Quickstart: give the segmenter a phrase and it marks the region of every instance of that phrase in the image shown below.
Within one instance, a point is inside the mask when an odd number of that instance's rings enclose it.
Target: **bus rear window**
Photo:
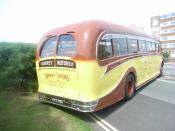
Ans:
[[[59,39],[59,42],[57,51],[57,55],[60,56],[64,56],[71,57],[75,56],[76,53],[77,43],[73,37],[73,36],[68,34],[66,35],[61,35]]]
[[[55,50],[57,43],[57,37],[55,36],[56,37],[52,37],[46,40],[42,48],[41,54],[41,58],[52,56],[54,56]]]

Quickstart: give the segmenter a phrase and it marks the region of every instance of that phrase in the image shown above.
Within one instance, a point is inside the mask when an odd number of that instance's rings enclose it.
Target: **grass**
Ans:
[[[52,106],[48,104],[44,104],[39,102],[36,94],[29,93],[25,94],[18,91],[4,91],[0,93],[0,131],[92,131],[93,129],[87,125],[85,121],[84,122],[80,115],[85,115],[80,113],[63,108],[59,108],[56,106]]]

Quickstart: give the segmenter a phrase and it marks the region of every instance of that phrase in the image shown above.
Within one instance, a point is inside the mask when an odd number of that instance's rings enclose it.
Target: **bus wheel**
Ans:
[[[136,85],[135,84],[135,77],[131,74],[130,73],[127,77],[126,81],[125,82],[125,100],[128,100],[132,98],[135,94],[136,87],[135,89]]]

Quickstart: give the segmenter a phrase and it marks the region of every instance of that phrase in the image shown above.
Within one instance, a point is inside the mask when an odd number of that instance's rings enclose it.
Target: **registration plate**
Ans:
[[[63,104],[63,100],[62,100],[55,98],[51,98],[51,101],[54,102],[58,103]]]
[[[50,100],[51,101],[55,103],[57,103],[67,105],[71,105],[71,101],[67,99],[61,99],[53,97],[51,97]]]
[[[45,95],[41,95],[40,93],[40,99],[44,99],[43,98],[47,101],[49,101],[54,103],[61,104],[69,106],[71,106],[71,100],[63,98],[60,98],[55,96]]]

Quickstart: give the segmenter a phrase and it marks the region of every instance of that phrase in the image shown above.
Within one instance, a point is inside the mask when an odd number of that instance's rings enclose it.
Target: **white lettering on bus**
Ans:
[[[74,63],[70,61],[58,60],[57,63],[57,65],[62,66],[73,67],[74,65]]]
[[[53,61],[49,60],[45,61],[43,61],[41,62],[41,66],[52,65],[53,65]]]

